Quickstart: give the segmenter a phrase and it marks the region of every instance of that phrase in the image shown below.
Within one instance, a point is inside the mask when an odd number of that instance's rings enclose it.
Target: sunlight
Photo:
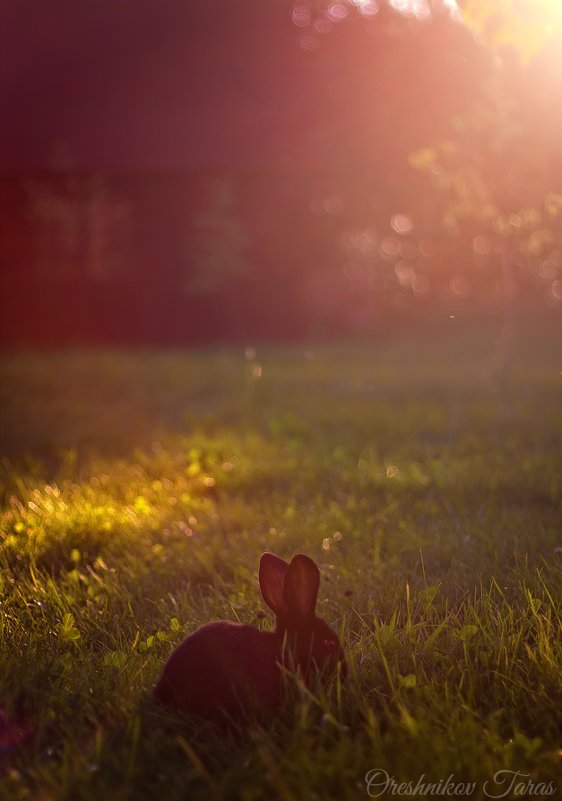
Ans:
[[[430,3],[426,0],[390,0],[390,5],[399,12],[406,15],[412,15],[418,18],[425,18],[431,15]]]
[[[549,37],[562,32],[562,3],[558,0],[494,0],[490,3],[479,0],[459,0],[457,5],[466,24],[473,28],[485,43],[494,47],[513,47],[518,51],[524,63],[531,59]]]
[[[378,13],[379,9],[379,3],[375,0],[347,0],[351,5],[355,6],[359,13],[366,17],[370,17],[374,16]]]
[[[432,12],[432,5],[431,0],[388,0],[390,6],[400,13],[406,16],[413,16],[419,19],[424,19],[430,17]],[[354,7],[363,17],[374,17],[379,11],[382,4],[380,0],[346,0],[347,4]],[[333,21],[339,21],[347,17],[347,10],[343,2],[335,2],[328,5],[327,16]],[[457,0],[442,0],[444,6],[452,12],[458,12]],[[296,5],[299,20],[303,19],[305,14],[311,14],[307,6]],[[300,21],[296,25],[308,24]],[[301,12],[302,7],[305,11]]]
[[[490,0],[486,2],[482,0],[443,0],[443,5],[452,13],[456,15],[460,14],[463,19],[487,38],[495,38],[505,44],[516,43],[521,39],[526,38],[530,41],[530,48],[536,39],[562,29],[562,3],[558,0]],[[397,11],[405,15],[422,19],[431,16],[432,4],[430,0],[389,0],[389,4]],[[359,8],[364,4],[370,5],[369,0],[348,0]]]

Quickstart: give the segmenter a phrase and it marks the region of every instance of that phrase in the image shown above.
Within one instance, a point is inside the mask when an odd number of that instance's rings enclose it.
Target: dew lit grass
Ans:
[[[33,731],[20,747],[0,756],[0,796],[4,799],[354,799],[365,797],[364,774],[379,767],[401,779],[456,777],[481,783],[503,767],[562,784],[562,513],[560,350],[555,339],[522,336],[510,387],[500,384],[492,339],[483,333],[469,337],[366,347],[257,349],[254,362],[237,350],[190,353],[76,353],[6,357],[1,368],[2,453],[0,709]],[[317,560],[323,572],[318,612],[341,631],[351,669],[345,685],[300,693],[269,728],[223,739],[197,723],[179,725],[151,705],[150,688],[172,647],[197,625],[219,616],[263,626],[256,572],[258,556],[265,548],[286,556],[302,550]]]

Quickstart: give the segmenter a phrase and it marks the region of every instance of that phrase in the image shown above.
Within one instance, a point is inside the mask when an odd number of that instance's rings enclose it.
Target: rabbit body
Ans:
[[[154,699],[172,710],[217,721],[246,715],[250,710],[271,715],[281,703],[283,684],[281,666],[297,671],[305,681],[313,667],[332,674],[339,669],[342,677],[347,673],[342,649],[336,634],[323,620],[314,614],[320,578],[317,566],[309,557],[299,554],[289,564],[273,554],[266,553],[260,559],[259,578],[261,591],[265,601],[276,614],[276,628],[274,632],[265,632],[253,627],[225,621],[212,622],[202,626],[185,639],[171,655],[154,690]]]
[[[172,654],[155,689],[154,696],[157,701],[184,714],[192,713],[208,719],[220,718],[221,716],[236,717],[241,709],[255,706],[266,712],[273,712],[280,702],[281,682],[280,670],[277,663],[281,650],[280,638],[276,633],[262,632],[253,627],[224,621],[207,623],[187,637]]]

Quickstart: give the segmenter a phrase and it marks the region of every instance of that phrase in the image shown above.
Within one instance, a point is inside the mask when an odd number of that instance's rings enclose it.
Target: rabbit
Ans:
[[[312,559],[302,554],[295,555],[290,563],[267,551],[260,557],[259,581],[263,598],[276,615],[276,627],[274,632],[263,632],[254,627],[225,621],[211,622],[202,626],[184,640],[171,655],[154,690],[154,697],[157,702],[174,711],[218,722],[225,719],[238,720],[254,710],[270,716],[276,711],[282,700],[282,667],[297,671],[305,682],[313,667],[332,675],[338,671],[344,679],[347,669],[341,645],[337,635],[315,612],[320,579],[319,569]]]

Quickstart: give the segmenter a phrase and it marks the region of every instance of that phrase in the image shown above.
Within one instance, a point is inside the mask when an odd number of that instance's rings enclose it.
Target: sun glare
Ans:
[[[513,35],[526,35],[532,39],[540,32],[552,33],[562,29],[562,0],[442,0],[444,6],[452,13],[460,16],[477,28],[481,29],[488,28],[488,34],[502,30],[506,40]],[[421,18],[430,16],[432,4],[429,0],[389,0],[389,4],[400,13]],[[347,0],[358,7],[368,3],[368,0]]]
[[[473,28],[485,43],[494,47],[513,47],[519,52],[523,62],[530,60],[550,37],[562,34],[562,2],[558,0],[494,0],[487,2],[480,0],[459,0],[455,4],[462,18],[469,27]]]
[[[391,0],[390,5],[396,10],[403,14],[416,16],[418,18],[430,17],[431,13],[430,3],[426,0]]]

